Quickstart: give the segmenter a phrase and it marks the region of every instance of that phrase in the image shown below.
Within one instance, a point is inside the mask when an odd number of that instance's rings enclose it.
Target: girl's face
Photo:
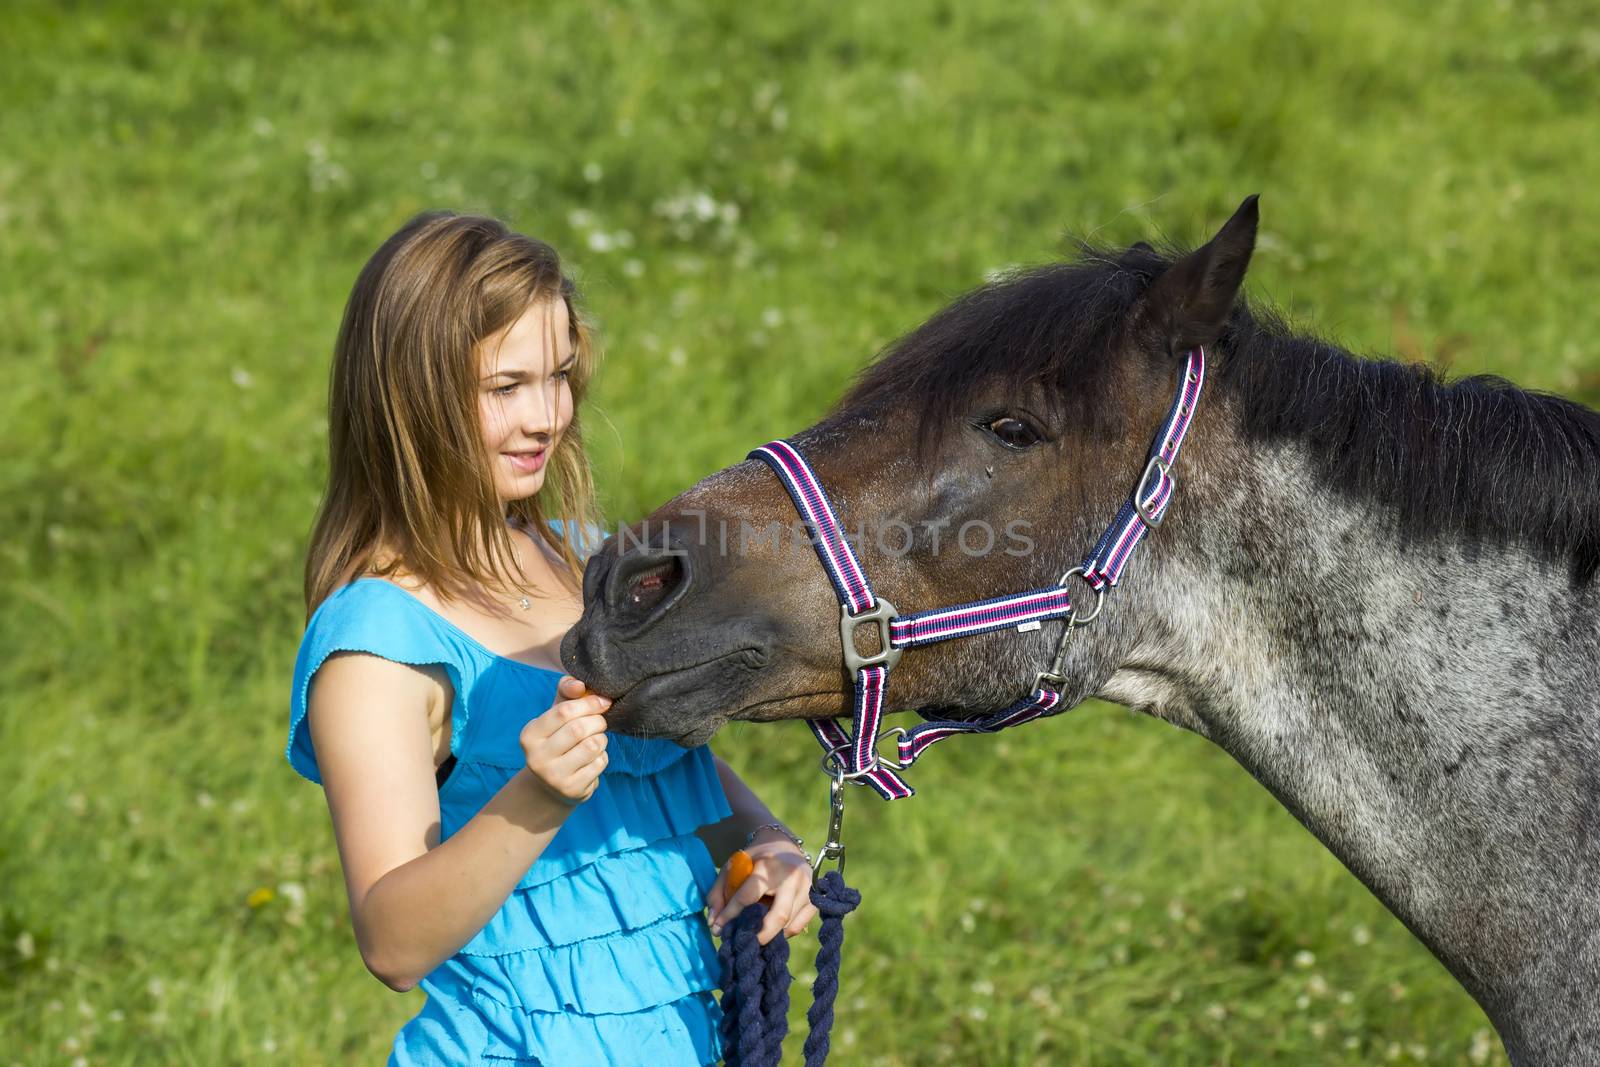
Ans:
[[[569,326],[569,314],[565,300],[558,297],[538,300],[503,331],[486,338],[478,348],[480,380],[479,403],[481,429],[499,499],[504,503],[534,496],[542,487],[550,455],[572,417],[573,401],[568,381],[575,358]]]

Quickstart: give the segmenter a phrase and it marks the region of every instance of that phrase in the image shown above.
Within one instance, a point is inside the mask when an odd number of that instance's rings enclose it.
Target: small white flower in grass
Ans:
[[[1351,934],[1352,941],[1359,946],[1366,946],[1372,941],[1372,935],[1370,929],[1361,923],[1352,928]]]
[[[270,119],[262,116],[257,116],[252,122],[252,131],[256,136],[264,138],[269,137],[275,132],[275,128]]]
[[[16,937],[15,946],[16,952],[22,960],[29,960],[34,957],[36,948],[34,939],[30,932],[24,931]]]
[[[1293,960],[1293,964],[1297,967],[1303,969],[1309,968],[1315,964],[1316,960],[1314,954],[1306,950],[1301,950],[1294,955]]]
[[[1054,1002],[1050,988],[1042,986],[1035,986],[1029,990],[1028,997],[1029,1001],[1035,1005],[1041,1007],[1051,1006]]]
[[[1311,1001],[1310,996],[1302,995],[1296,998],[1295,1002],[1296,1008],[1303,1011],[1309,1008]]]
[[[163,979],[156,977],[152,977],[147,983],[147,992],[150,997],[158,1000],[164,997],[166,989]]]
[[[668,362],[675,367],[681,367],[686,365],[687,359],[686,351],[680,346],[675,346],[668,353]]]
[[[1228,1016],[1228,1011],[1226,1007],[1219,1003],[1212,1003],[1205,1008],[1205,1015],[1214,1022],[1221,1022],[1226,1020]]]
[[[1385,1059],[1392,1062],[1399,1060],[1403,1053],[1401,1046],[1395,1042],[1391,1042],[1385,1050]]]
[[[1403,984],[1396,982],[1390,985],[1388,991],[1392,1000],[1399,1001],[1406,999],[1408,991]]]
[[[630,258],[623,263],[622,269],[625,276],[636,279],[640,277],[644,274],[644,264],[639,260],[635,258]]]
[[[77,1005],[77,1009],[80,1016],[86,1019],[93,1019],[96,1013],[93,1005],[85,1000],[80,1000]]]
[[[241,367],[234,367],[230,376],[233,384],[242,389],[247,389],[253,386],[254,380],[249,371]]]
[[[261,1043],[261,1048],[264,1053],[271,1054],[277,1052],[277,1042],[273,1036],[269,1035],[264,1037]]]
[[[1427,1060],[1429,1056],[1428,1049],[1420,1043],[1411,1043],[1406,1046],[1406,1053],[1413,1059],[1419,1061],[1423,1061]]]
[[[117,1023],[124,1021],[126,1015],[121,1008],[109,1010],[107,1017],[110,1022]]]
[[[1181,899],[1175,898],[1169,902],[1167,913],[1170,920],[1176,922],[1180,922],[1187,917],[1187,912],[1185,904]]]
[[[1343,1006],[1347,1006],[1354,1003],[1355,999],[1354,994],[1349,991],[1341,991],[1336,998],[1339,1004]]]
[[[205,810],[209,810],[215,806],[215,798],[208,791],[202,790],[196,795],[196,803],[198,807]]]
[[[592,184],[597,183],[602,180],[604,172],[600,164],[592,161],[586,163],[583,168],[582,173],[584,180]]]
[[[1468,1051],[1468,1058],[1473,1065],[1480,1065],[1487,1063],[1494,1049],[1492,1036],[1488,1030],[1480,1029],[1473,1033]]]
[[[67,808],[74,814],[80,816],[86,814],[88,807],[88,803],[84,794],[80,793],[73,793],[68,796],[65,801]]]
[[[989,1013],[983,1006],[975,1005],[967,1009],[967,1013],[968,1017],[977,1022],[981,1022],[987,1019]]]
[[[1329,986],[1325,979],[1319,974],[1314,974],[1308,979],[1307,986],[1307,992],[1314,996],[1319,997],[1326,996],[1329,991]]]
[[[588,234],[587,243],[590,250],[599,253],[605,253],[610,251],[616,246],[612,236],[602,231],[594,231]]]
[[[574,229],[586,230],[592,228],[595,222],[595,217],[591,211],[581,208],[575,208],[568,212],[567,220],[570,226]]]
[[[775,329],[783,324],[784,318],[783,313],[780,308],[772,307],[765,308],[761,315],[761,320],[764,326],[770,329]]]
[[[993,982],[987,979],[978,979],[971,984],[971,991],[976,994],[982,996],[993,996],[995,989]]]
[[[1353,1051],[1360,1048],[1361,1043],[1360,1038],[1356,1036],[1351,1036],[1346,1038],[1343,1044],[1345,1049]]]
[[[969,912],[963,912],[959,917],[959,924],[964,932],[971,933],[975,931],[977,925],[974,916]]]
[[[89,1060],[83,1056],[76,1056],[71,1062],[71,1067],[88,1067]]]
[[[1125,936],[1131,934],[1133,927],[1132,921],[1124,917],[1120,917],[1113,922],[1113,929],[1115,933]]]
[[[774,130],[780,132],[786,129],[788,124],[788,113],[786,108],[781,105],[773,107],[771,114],[771,123]]]
[[[303,908],[306,902],[306,890],[299,882],[282,882],[278,888],[279,894],[288,900],[290,908],[298,909]]]

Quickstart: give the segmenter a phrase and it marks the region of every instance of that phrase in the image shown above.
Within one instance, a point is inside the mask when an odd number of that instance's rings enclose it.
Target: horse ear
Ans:
[[[1254,247],[1258,221],[1258,195],[1250,195],[1209,242],[1173,264],[1151,284],[1142,301],[1142,313],[1148,323],[1161,333],[1174,353],[1215,342],[1225,326],[1240,287]]]

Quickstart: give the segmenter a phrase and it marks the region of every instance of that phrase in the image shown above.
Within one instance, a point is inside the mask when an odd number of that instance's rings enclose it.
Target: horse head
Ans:
[[[822,421],[789,437],[821,481],[872,584],[903,613],[1052,584],[1081,558],[1140,476],[1151,435],[1167,412],[1185,352],[1224,336],[1254,244],[1258,207],[1251,196],[1204,247],[1175,259],[1142,244],[1121,251],[1087,250],[1082,260],[1007,277],[962,297],[890,348]],[[847,712],[853,681],[843,668],[838,603],[785,490],[765,465],[750,459],[706,478],[608,542],[591,560],[585,578],[585,615],[563,643],[563,662],[598,691],[615,697],[609,718],[617,730],[699,744],[727,721],[834,717]],[[1056,627],[1021,634],[1008,630],[927,647],[904,657],[888,677],[888,705],[958,716],[1014,700],[1051,657]],[[1132,646],[1111,613],[1094,643],[1078,642],[1065,665],[1065,707],[1101,690]],[[854,635],[861,652],[870,653],[882,634],[863,626]]]

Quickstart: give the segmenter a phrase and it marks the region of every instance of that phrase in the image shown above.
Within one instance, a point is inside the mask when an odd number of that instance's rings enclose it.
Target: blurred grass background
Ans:
[[[365,973],[354,947],[323,798],[282,760],[289,672],[302,627],[299,566],[324,467],[326,368],[342,301],[369,251],[417,209],[489,211],[558,246],[578,272],[607,342],[591,433],[609,516],[628,520],[762,441],[812,422],[878,348],[996,269],[1061,257],[1074,237],[1203,239],[1247,192],[1263,192],[1264,225],[1248,288],[1352,348],[1498,374],[1594,402],[1600,397],[1600,128],[1600,30],[1592,0],[1297,3],[1290,0],[750,6],[725,0],[610,0],[580,4],[17,3],[0,10],[0,440],[0,1034],[0,1064],[378,1063],[421,994],[394,995]],[[851,875],[868,902],[851,929],[835,1050],[838,1064],[1496,1064],[1504,1059],[1478,1008],[1351,876],[1218,749],[1110,706],[1089,706],[1016,739],[952,744],[916,772],[921,797],[903,808],[858,800],[850,812]],[[734,726],[716,745],[804,835],[821,832],[825,793],[805,730]]]

